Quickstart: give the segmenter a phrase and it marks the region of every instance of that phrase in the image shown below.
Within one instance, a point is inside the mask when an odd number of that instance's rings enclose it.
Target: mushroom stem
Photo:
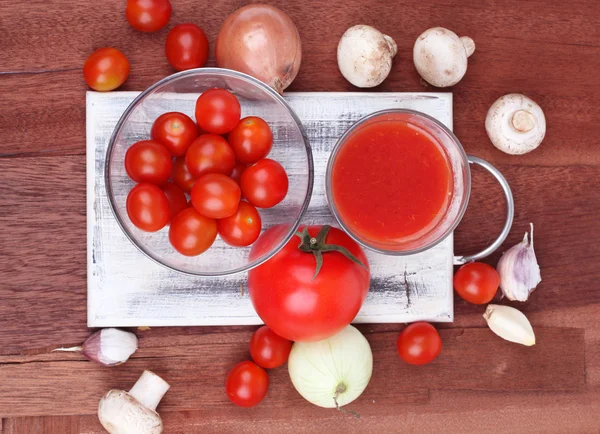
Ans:
[[[392,55],[392,57],[396,56],[396,55],[398,51],[396,42],[389,36],[387,35],[383,35],[383,37],[386,41],[390,49],[390,51]]]
[[[475,49],[475,43],[473,39],[469,37],[465,36],[461,36],[460,39],[463,45],[467,55],[467,57],[469,57],[474,53]]]
[[[129,393],[132,396],[146,407],[155,411],[159,403],[170,387],[170,385],[157,375],[150,371],[144,371],[138,380],[130,390]]]
[[[512,126],[518,131],[523,133],[531,131],[535,125],[535,116],[530,112],[526,110],[521,109],[514,112],[511,121]]]

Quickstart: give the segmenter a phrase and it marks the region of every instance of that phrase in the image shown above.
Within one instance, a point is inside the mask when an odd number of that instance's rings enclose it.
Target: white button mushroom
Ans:
[[[461,80],[467,71],[467,59],[475,52],[475,43],[470,37],[458,37],[453,31],[440,27],[428,29],[417,38],[413,51],[413,61],[420,76],[431,85],[438,87],[446,87],[453,86]]]
[[[155,411],[160,401],[169,388],[169,384],[155,374],[145,370],[141,376],[129,392],[118,390],[111,390],[99,401],[98,416],[103,427],[111,434],[160,434],[163,430],[162,420],[159,414]]]
[[[485,126],[488,136],[495,147],[504,152],[513,155],[521,155],[536,149],[541,143],[545,135],[546,129],[545,115],[539,105],[529,98],[520,94],[508,94],[497,99],[490,108],[486,117]]]
[[[368,25],[355,25],[347,30],[343,35],[338,45],[337,54],[338,66],[343,76],[352,84],[357,87],[366,88],[374,87],[382,83],[391,71],[393,57],[397,54],[397,45],[393,39]]]

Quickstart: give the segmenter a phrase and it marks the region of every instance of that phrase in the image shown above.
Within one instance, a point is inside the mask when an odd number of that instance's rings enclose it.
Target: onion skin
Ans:
[[[252,4],[240,8],[226,18],[219,32],[216,45],[216,60],[219,67],[239,71],[250,75],[264,82],[281,94],[291,83],[297,75],[301,61],[301,43],[299,34],[294,24],[287,14],[272,6],[261,4]]]

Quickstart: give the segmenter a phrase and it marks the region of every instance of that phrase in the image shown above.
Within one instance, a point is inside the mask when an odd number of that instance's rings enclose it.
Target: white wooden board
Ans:
[[[172,271],[155,263],[142,254],[123,234],[110,209],[104,184],[104,161],[108,142],[116,122],[138,92],[115,92],[105,93],[87,92],[87,206],[88,266],[88,326],[93,327],[120,326],[180,326],[260,324],[246,292],[240,289],[246,285],[246,275],[239,275],[222,278],[198,278]],[[354,322],[373,323],[396,323],[420,320],[448,322],[453,320],[452,266],[453,262],[453,239],[451,235],[443,242],[424,253],[407,257],[391,257],[367,251],[372,273],[371,292]],[[302,121],[312,146],[315,166],[315,181],[311,204],[302,223],[334,223],[327,207],[324,190],[324,175],[329,152],[340,135],[356,120],[375,111],[390,108],[409,108],[430,114],[452,129],[452,95],[448,93],[288,93],[285,98]],[[173,110],[192,112],[189,95],[184,102],[173,99]]]

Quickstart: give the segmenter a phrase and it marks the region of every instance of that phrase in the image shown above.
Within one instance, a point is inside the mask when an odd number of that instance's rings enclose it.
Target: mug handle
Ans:
[[[498,249],[507,237],[510,231],[513,222],[514,214],[514,199],[508,182],[498,169],[485,160],[473,156],[467,155],[467,159],[470,164],[476,164],[485,169],[494,176],[502,188],[506,201],[506,215],[504,227],[495,241],[483,250],[475,254],[464,256],[454,256],[454,265],[460,265],[482,259],[488,256]]]

